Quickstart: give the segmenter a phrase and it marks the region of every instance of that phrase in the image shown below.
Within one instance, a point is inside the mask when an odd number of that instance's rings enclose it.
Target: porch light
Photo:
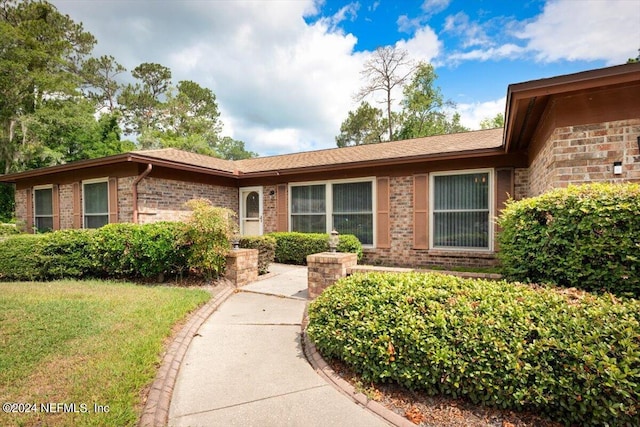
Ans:
[[[613,171],[614,175],[618,175],[622,174],[622,162],[620,161],[615,161],[613,167]]]
[[[336,252],[339,241],[339,233],[334,229],[333,229],[330,234],[329,239],[329,244],[330,252],[334,253]]]
[[[232,243],[233,250],[238,250],[239,248],[240,242],[240,238],[238,234],[234,234],[233,238]]]

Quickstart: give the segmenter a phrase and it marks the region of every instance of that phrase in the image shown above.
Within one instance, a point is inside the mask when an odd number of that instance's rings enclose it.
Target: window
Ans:
[[[34,212],[35,226],[38,232],[47,232],[53,230],[53,191],[52,187],[47,187],[45,188],[34,188]]]
[[[357,236],[363,245],[373,246],[374,242],[373,187],[373,180],[349,182],[340,181],[317,184],[291,186],[291,231],[325,233],[330,232],[334,227],[340,234],[353,234]]]
[[[490,201],[491,175],[490,171],[479,171],[471,173],[467,172],[448,174],[432,174],[432,219],[431,224],[432,248],[439,248],[490,249],[491,228],[490,223]]]
[[[326,185],[320,185],[296,186],[291,188],[291,227],[293,231],[312,233],[326,233]]]
[[[83,182],[83,195],[84,217],[83,222],[84,228],[98,228],[109,223],[109,206],[108,182],[104,180],[99,181]]]

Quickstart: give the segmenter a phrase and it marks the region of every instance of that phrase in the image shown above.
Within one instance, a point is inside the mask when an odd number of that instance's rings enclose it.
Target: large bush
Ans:
[[[319,233],[279,232],[268,234],[274,237],[277,241],[275,256],[275,260],[280,263],[302,265],[306,264],[306,259],[308,255],[328,251],[329,247],[328,240],[330,235]],[[358,254],[359,260],[362,256],[362,245],[355,235],[339,235],[339,243],[337,249],[340,252],[352,252]]]
[[[217,277],[223,273],[226,265],[226,256],[230,248],[230,242],[237,231],[237,225],[234,212],[226,208],[214,207],[207,199],[195,199],[188,202],[187,206],[193,211],[188,221],[189,229],[187,235],[188,243],[191,247],[189,259],[189,265],[207,278]]]
[[[95,275],[95,264],[92,259],[91,244],[95,230],[63,230],[52,233],[48,233],[41,236],[38,254],[38,260],[42,274],[38,279],[42,280],[47,279],[78,278]]]
[[[508,203],[498,221],[503,230],[499,233],[500,257],[504,276],[510,279],[531,282],[549,282],[564,286],[640,296],[640,203],[640,186],[636,184],[592,184],[555,190],[538,197]]]
[[[636,300],[622,300],[608,294],[597,296],[581,291],[532,288],[525,285],[465,279],[442,275],[414,273],[355,275],[340,281],[325,291],[309,308],[308,335],[324,356],[340,358],[362,375],[366,381],[384,382],[393,381],[412,389],[422,389],[430,394],[467,398],[476,403],[504,408],[531,410],[568,424],[587,425],[637,425],[640,414],[640,303]]]
[[[267,235],[262,236],[247,236],[240,239],[240,247],[247,249],[258,249],[259,252],[258,265],[259,274],[267,274],[269,266],[274,260],[275,256],[276,240],[273,236]]]
[[[14,236],[9,236],[4,239],[0,239],[0,280],[4,281],[9,280],[40,280],[43,274],[41,262],[41,237],[36,235],[18,235]]]
[[[170,222],[157,223],[141,225],[126,223],[108,224],[96,230],[91,242],[91,255],[98,274],[109,277],[134,278],[154,278],[180,274],[187,269],[187,259],[189,255],[189,249],[186,238],[187,227],[184,223]]]

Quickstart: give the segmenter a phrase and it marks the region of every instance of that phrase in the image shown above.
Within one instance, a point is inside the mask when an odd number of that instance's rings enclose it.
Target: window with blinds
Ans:
[[[434,174],[432,182],[433,195],[432,206],[432,247],[440,248],[490,249],[490,182],[491,176],[488,171],[470,173],[459,173],[446,175]]]
[[[109,223],[109,200],[108,181],[100,181],[98,182],[87,182],[83,183],[84,224],[84,228],[99,228]]]
[[[34,188],[34,214],[35,226],[38,232],[47,232],[53,230],[53,189],[50,187],[46,188]]]
[[[290,218],[292,231],[327,233],[334,228],[341,234],[355,234],[363,245],[374,245],[373,180],[354,182],[328,182],[320,184],[300,185],[291,186]]]

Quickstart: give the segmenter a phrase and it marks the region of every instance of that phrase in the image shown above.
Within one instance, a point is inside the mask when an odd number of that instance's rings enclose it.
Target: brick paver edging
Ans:
[[[190,316],[186,323],[171,343],[163,358],[161,366],[151,387],[138,426],[143,427],[162,427],[167,425],[171,398],[181,363],[192,340],[201,326],[211,315],[228,297],[234,293],[235,288],[229,287],[215,296],[211,300]]]
[[[361,405],[393,425],[399,427],[415,427],[414,423],[387,408],[383,405],[375,401],[370,399],[362,393],[357,391],[351,384],[339,376],[328,364],[317,350],[314,344],[310,341],[306,332],[306,327],[308,323],[307,309],[305,308],[301,332],[303,340],[303,348],[305,356],[316,372],[339,391],[347,396],[355,402]]]

